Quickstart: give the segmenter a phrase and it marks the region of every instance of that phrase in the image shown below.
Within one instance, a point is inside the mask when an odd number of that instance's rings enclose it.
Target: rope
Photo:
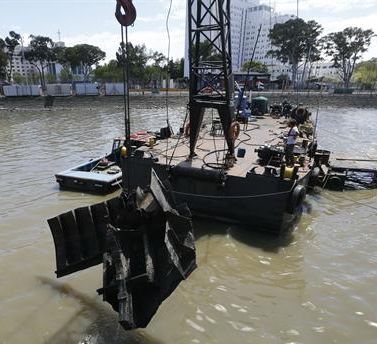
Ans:
[[[168,99],[169,91],[168,82],[170,85],[169,61],[170,63],[170,43],[171,45],[169,26],[169,20],[172,7],[172,0],[170,0],[169,8],[168,11],[166,19],[166,28],[168,39],[168,43],[167,64],[166,85],[166,94],[165,98],[166,108],[166,122],[170,132],[171,132],[170,128],[169,115],[169,108]],[[169,136],[166,141],[166,165],[168,165],[168,158],[167,153],[169,141]]]
[[[258,195],[238,196],[224,196],[206,195],[187,193],[175,191],[169,190],[166,191],[175,194],[200,198],[221,199],[244,199],[261,198],[265,197],[276,196],[285,194],[289,194],[292,191],[293,187],[291,190],[282,192],[270,193],[262,194]]]
[[[180,135],[178,139],[171,156],[169,161],[169,165],[170,167],[173,158],[175,154],[177,148],[179,144],[180,140],[183,135]],[[186,114],[183,125],[183,128],[185,128],[186,123],[188,115],[188,108],[186,111]],[[168,150],[168,146],[167,144],[166,155],[166,159],[168,158],[167,155]],[[166,164],[167,166],[167,163]]]

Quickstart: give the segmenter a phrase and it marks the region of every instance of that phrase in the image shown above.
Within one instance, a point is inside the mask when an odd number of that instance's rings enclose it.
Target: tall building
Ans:
[[[251,60],[261,62],[267,65],[271,70],[275,66],[281,64],[277,60],[267,56],[267,52],[272,48],[268,35],[271,28],[278,23],[283,23],[295,17],[292,15],[282,15],[275,12],[272,7],[266,5],[260,4],[259,0],[237,0],[232,2],[234,8],[231,14],[232,21],[235,23],[231,26],[234,31],[232,44],[233,66],[236,71],[241,70],[244,63]],[[238,1],[244,6],[241,11]]]
[[[13,68],[12,71],[12,79],[15,74],[18,74],[24,77],[27,77],[33,74],[37,73],[37,72],[36,68],[32,65],[24,58],[24,54],[27,49],[29,48],[25,48],[21,46],[17,46],[15,49],[12,61]],[[10,68],[11,67],[7,67],[8,72]]]
[[[232,0],[230,5],[231,25],[232,66],[234,72],[240,72],[245,62],[252,60],[261,62],[267,65],[272,80],[276,79],[279,75],[284,74],[291,76],[291,69],[289,65],[283,64],[279,61],[267,55],[267,52],[272,49],[271,42],[268,37],[269,31],[276,24],[285,22],[296,17],[295,15],[278,14],[272,7],[260,3],[260,0]],[[188,65],[188,56],[187,27],[186,30],[185,68],[185,74],[187,77]],[[335,73],[330,67],[326,66],[329,74]]]
[[[14,75],[20,75],[25,78],[28,83],[33,83],[39,82],[39,75],[38,68],[25,59],[24,55],[29,49],[29,47],[23,47],[20,45],[15,48],[15,50],[12,61],[13,68],[12,71],[12,80],[14,81]],[[64,66],[56,62],[51,62],[44,68],[45,76],[50,75],[57,81],[60,81],[60,74]],[[75,79],[79,80],[83,79],[83,73],[82,69],[79,65],[78,67],[72,67],[72,72],[75,78]],[[54,47],[65,47],[65,43],[61,41],[54,42]],[[10,67],[8,65],[7,70],[9,71]]]
[[[25,78],[29,82],[35,82],[35,79],[39,78],[38,68],[25,59],[25,54],[29,49],[29,47],[23,47],[20,45],[15,48],[12,60],[13,69],[12,67],[12,79],[14,82],[15,75],[19,75]],[[63,66],[55,62],[51,62],[46,66],[45,71],[46,74],[50,74],[57,78],[58,78],[60,72]],[[64,47],[64,42],[58,42],[60,46]],[[8,72],[10,68],[9,65],[7,68]]]

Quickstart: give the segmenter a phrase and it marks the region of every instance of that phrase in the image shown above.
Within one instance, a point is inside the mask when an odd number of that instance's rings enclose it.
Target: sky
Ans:
[[[58,30],[61,34],[61,40],[65,42],[67,47],[82,43],[96,45],[107,53],[106,61],[114,58],[120,41],[120,26],[114,16],[116,0],[0,0],[0,38],[4,38],[11,30],[21,33],[26,43],[30,34],[49,36],[55,41],[59,40]],[[168,23],[171,41],[169,57],[175,59],[184,57],[186,0],[136,0],[132,0],[137,10],[137,17],[134,26],[128,28],[129,40],[134,44],[145,44],[148,49],[161,52],[168,57],[168,36],[166,26],[167,15],[170,3],[172,1],[172,7]],[[377,0],[299,0],[299,16],[305,20],[315,20],[323,26],[324,34],[342,30],[347,27],[354,26],[374,30],[377,34]],[[297,14],[297,0],[262,0],[261,2],[274,7],[277,12],[284,14]],[[364,60],[377,56],[377,36],[373,40],[368,52],[363,55]]]

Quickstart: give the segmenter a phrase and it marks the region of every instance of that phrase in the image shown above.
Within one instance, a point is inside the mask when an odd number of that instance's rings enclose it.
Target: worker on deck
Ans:
[[[299,135],[299,131],[297,127],[297,123],[295,119],[291,119],[288,123],[288,127],[290,128],[286,137],[285,154],[285,161],[287,166],[293,166],[294,164],[294,157],[293,152],[297,137]]]

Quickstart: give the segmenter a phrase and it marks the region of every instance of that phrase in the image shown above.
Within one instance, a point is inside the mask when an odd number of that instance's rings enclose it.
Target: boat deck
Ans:
[[[192,159],[188,159],[189,153],[189,138],[179,135],[164,140],[160,140],[152,147],[142,147],[138,150],[143,150],[146,154],[150,154],[159,159],[159,163],[164,163],[174,165],[178,165],[182,167],[192,167],[202,169],[212,169],[222,163],[226,152],[226,147],[221,128],[213,130],[213,123],[208,123],[203,125],[197,142],[196,151],[197,156]],[[262,167],[258,162],[258,153],[254,150],[262,146],[269,145],[277,147],[284,154],[284,148],[283,135],[288,133],[288,129],[287,124],[285,119],[275,119],[268,115],[262,117],[254,118],[246,124],[241,124],[241,129],[240,134],[235,143],[235,153],[237,160],[233,167],[227,169],[227,174],[235,176],[244,177],[251,169],[255,168],[255,173],[260,174],[264,173],[266,167],[274,168],[274,166],[266,166]],[[295,150],[295,155],[305,155],[306,149],[302,148],[302,138],[298,138]],[[299,167],[298,175],[303,176],[309,172],[309,159],[306,158],[304,165]],[[240,149],[244,149],[245,153],[244,157],[237,157],[237,153]]]

